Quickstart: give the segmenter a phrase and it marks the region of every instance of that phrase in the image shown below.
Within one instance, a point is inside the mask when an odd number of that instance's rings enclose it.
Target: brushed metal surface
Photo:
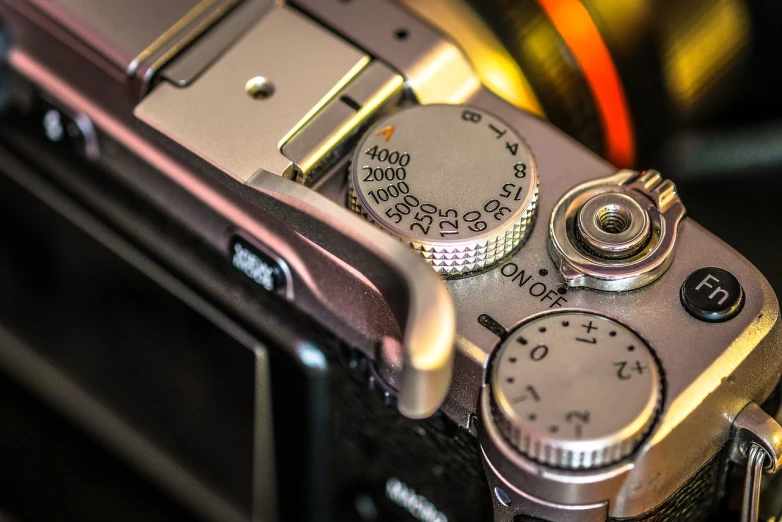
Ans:
[[[274,7],[250,31],[191,85],[183,89],[167,83],[159,84],[135,109],[136,119],[190,153],[240,181],[247,181],[259,168],[282,175],[292,163],[279,152],[282,144],[328,100],[337,88],[354,76],[369,61],[365,54],[288,7]],[[257,75],[266,78],[274,85],[274,94],[267,99],[254,99],[245,92],[245,84]]]
[[[180,87],[185,87],[192,82],[205,70],[231,45],[238,40],[260,19],[263,14],[274,6],[274,0],[243,0],[237,7],[227,14],[222,21],[193,43],[174,60],[161,69],[160,76]]]
[[[357,43],[371,55],[384,61],[403,73],[409,87],[418,101],[423,104],[446,103],[462,103],[483,88],[469,61],[459,48],[425,22],[397,3],[387,0],[352,1],[294,0],[293,4],[350,40]],[[504,113],[497,113],[502,118]]]

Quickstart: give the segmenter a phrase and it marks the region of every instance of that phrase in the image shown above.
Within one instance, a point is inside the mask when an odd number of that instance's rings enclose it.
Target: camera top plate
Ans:
[[[531,495],[551,503],[595,505],[611,499],[610,516],[635,516],[662,503],[727,443],[732,420],[749,401],[762,401],[773,390],[779,375],[779,304],[766,279],[739,254],[687,217],[680,223],[675,257],[667,271],[651,284],[628,292],[606,292],[566,286],[548,250],[549,232],[540,222],[527,234],[527,242],[494,267],[459,279],[442,280],[408,248],[344,208],[345,189],[328,198],[283,176],[293,162],[282,153],[284,142],[300,131],[371,63],[382,61],[404,80],[409,104],[465,104],[498,117],[527,143],[535,157],[540,181],[537,212],[545,223],[560,198],[578,184],[615,173],[615,169],[539,118],[513,108],[482,87],[456,46],[399,6],[385,1],[331,2],[300,0],[295,6],[274,7],[262,21],[313,37],[308,41],[284,32],[264,46],[254,46],[263,31],[251,31],[184,88],[161,82],[135,107],[136,129],[130,127],[131,114],[117,104],[95,102],[85,97],[79,72],[38,62],[34,45],[23,45],[10,51],[10,65],[52,97],[90,118],[99,132],[122,144],[181,188],[263,246],[273,235],[259,217],[284,224],[294,245],[300,240],[322,254],[317,266],[280,241],[272,248],[290,267],[291,299],[309,314],[377,358],[385,377],[400,389],[400,410],[413,417],[429,415],[439,407],[460,425],[478,434],[497,472]],[[497,445],[488,423],[475,422],[488,408],[487,376],[492,366],[492,355],[510,331],[527,321],[560,310],[595,313],[620,323],[646,341],[659,363],[663,385],[659,419],[631,458],[593,470],[553,469]],[[743,289],[743,308],[729,320],[715,324],[697,319],[681,305],[681,287],[694,271],[713,266],[731,273]],[[402,329],[402,339],[379,341],[381,314],[373,315],[348,304],[370,305],[380,300]],[[227,250],[227,228],[207,228],[199,232]],[[264,82],[247,83],[260,75],[275,84],[274,96],[257,99]],[[370,297],[361,299],[356,285],[333,284],[335,275],[364,283]],[[122,164],[109,154],[98,159],[121,176]],[[158,201],[154,188],[129,178],[139,191]],[[273,76],[257,69],[263,59],[276,68]],[[331,175],[344,174],[344,162]],[[399,39],[399,28],[405,28],[407,37]],[[205,174],[219,178],[214,184]]]

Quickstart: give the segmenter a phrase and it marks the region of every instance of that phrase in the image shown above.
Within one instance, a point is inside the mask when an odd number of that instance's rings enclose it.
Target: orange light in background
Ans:
[[[607,158],[618,167],[633,167],[635,158],[634,133],[627,103],[617,70],[614,65],[611,55],[589,13],[579,0],[537,0],[539,4],[560,34],[579,66],[595,99],[605,136]]]

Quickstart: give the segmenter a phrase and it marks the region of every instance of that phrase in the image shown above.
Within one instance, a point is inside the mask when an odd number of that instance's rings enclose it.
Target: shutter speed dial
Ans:
[[[352,209],[409,244],[440,274],[456,276],[491,266],[510,254],[522,243],[531,228],[537,203],[538,187],[537,169],[531,151],[518,134],[496,117],[476,108],[454,105],[424,105],[402,110],[381,121],[369,130],[357,148],[352,161],[349,179],[348,204]]]
[[[631,454],[651,428],[660,405],[662,394],[660,373],[655,359],[646,343],[628,328],[608,318],[584,312],[562,312],[538,317],[521,326],[504,341],[496,357],[491,382],[493,419],[505,439],[523,454],[544,464],[567,469],[587,469],[612,464]]]

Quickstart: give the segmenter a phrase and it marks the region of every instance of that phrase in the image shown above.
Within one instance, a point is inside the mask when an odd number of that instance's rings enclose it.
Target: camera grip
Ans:
[[[435,413],[442,403],[450,386],[454,354],[455,313],[451,297],[439,277],[405,245],[347,212],[314,191],[270,173],[258,171],[248,183],[256,190],[263,208],[286,223],[289,227],[368,277],[387,300],[403,332],[401,357],[378,355],[403,361],[400,369],[392,360],[383,365],[400,374],[394,378],[399,392],[398,407],[401,413],[410,418],[425,418]]]

